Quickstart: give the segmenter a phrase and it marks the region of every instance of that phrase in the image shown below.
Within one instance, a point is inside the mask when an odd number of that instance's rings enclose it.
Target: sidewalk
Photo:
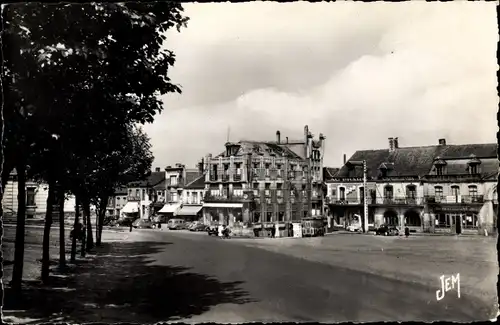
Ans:
[[[21,296],[14,297],[7,287],[4,311],[4,320],[23,324],[48,322],[83,323],[97,322],[104,323],[128,323],[132,320],[137,323],[152,323],[172,321],[178,319],[187,319],[208,312],[215,306],[226,304],[242,304],[248,302],[245,293],[240,288],[240,282],[221,282],[216,278],[203,274],[191,272],[189,268],[177,266],[170,266],[154,263],[153,256],[158,256],[163,252],[167,255],[171,242],[154,241],[148,232],[136,232],[126,233],[122,239],[114,242],[106,241],[102,247],[96,249],[96,254],[85,260],[80,260],[75,267],[65,274],[51,274],[51,284],[46,286],[35,283],[29,283]]]

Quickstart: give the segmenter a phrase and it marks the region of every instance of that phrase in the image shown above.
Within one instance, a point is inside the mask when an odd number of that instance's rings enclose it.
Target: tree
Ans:
[[[4,51],[4,67],[12,81],[12,87],[2,87],[12,94],[18,93],[23,108],[31,108],[26,124],[33,124],[28,133],[30,141],[26,141],[30,153],[36,153],[33,173],[40,175],[49,183],[49,194],[44,234],[42,279],[46,281],[48,274],[48,243],[52,218],[52,205],[54,201],[54,186],[57,182],[65,190],[78,188],[74,182],[70,184],[66,177],[72,171],[80,174],[70,179],[88,187],[92,184],[86,179],[84,169],[76,165],[79,157],[93,157],[95,152],[101,152],[102,134],[106,132],[112,133],[129,124],[151,122],[156,114],[162,110],[162,104],[158,97],[171,92],[180,92],[180,88],[172,83],[167,76],[169,67],[176,61],[173,53],[162,47],[166,38],[163,34],[168,28],[185,26],[187,18],[182,16],[181,4],[172,2],[149,3],[64,5],[31,4],[20,6],[11,4],[4,9],[4,20],[3,47],[9,49],[19,47],[20,51]],[[86,215],[91,197],[84,189],[79,195]],[[6,106],[7,110],[15,111],[14,98]],[[10,140],[13,146],[17,142]],[[12,126],[16,125],[12,118]],[[13,153],[11,159],[16,160]]]

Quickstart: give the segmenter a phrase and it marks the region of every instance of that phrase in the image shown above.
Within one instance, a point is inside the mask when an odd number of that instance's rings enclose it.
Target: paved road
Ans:
[[[465,321],[482,320],[491,318],[492,307],[476,297],[462,295],[459,300],[456,292],[449,292],[442,301],[436,301],[437,280],[436,287],[410,281],[401,281],[366,272],[361,272],[338,265],[315,262],[280,253],[281,248],[273,252],[262,248],[248,247],[244,240],[233,239],[227,241],[201,234],[161,231],[142,231],[136,234],[136,240],[173,243],[161,250],[149,256],[154,265],[166,265],[190,268],[190,272],[200,273],[216,277],[221,282],[239,283],[239,288],[245,293],[246,302],[233,304],[229,303],[215,306],[203,314],[183,320],[189,322],[202,322],[283,321],[311,321],[328,322],[351,321],[389,321],[394,320],[419,321],[448,320]],[[398,268],[398,264],[391,267]]]
[[[128,322],[151,323],[162,321],[181,321],[189,323],[210,322],[273,322],[408,321],[470,321],[491,319],[494,304],[485,302],[493,296],[490,289],[485,297],[473,294],[473,286],[497,283],[492,274],[495,240],[467,239],[411,238],[407,240],[395,238],[344,235],[309,239],[237,239],[223,240],[201,233],[161,230],[135,230],[131,233],[107,233],[104,246],[99,250],[95,260],[82,261],[75,269],[75,273],[60,277],[55,274],[51,286],[28,288],[20,299],[6,295],[4,315],[17,318],[18,322],[58,321],[75,323],[94,322]],[[458,270],[463,273],[461,298],[457,297],[456,291],[448,292],[442,301],[436,301],[437,277],[442,268],[444,274]],[[34,244],[41,235],[41,229],[32,228],[29,235]],[[470,279],[473,274],[477,275],[471,286]]]

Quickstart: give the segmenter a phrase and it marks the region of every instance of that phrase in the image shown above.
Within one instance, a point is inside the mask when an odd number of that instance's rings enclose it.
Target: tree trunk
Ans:
[[[90,202],[89,204],[87,200],[84,204],[84,206],[85,216],[87,224],[87,231],[86,250],[87,252],[94,248],[94,244],[92,230],[90,211]]]
[[[18,207],[17,216],[16,233],[15,244],[14,265],[11,284],[13,289],[20,290],[22,281],[23,273],[25,235],[26,193],[26,166],[24,162],[22,162],[17,166],[18,180]]]
[[[50,250],[49,252],[50,244],[50,233],[52,222],[52,217],[54,198],[54,182],[51,180],[49,180],[49,190],[48,194],[45,221],[43,239],[42,267],[41,274],[42,282],[47,283],[49,277],[50,255]]]
[[[82,210],[83,230],[82,238],[81,251],[81,257],[85,257],[86,253],[86,239],[87,235],[86,234],[87,220],[85,214],[86,213],[84,208],[82,204]]]
[[[58,192],[59,214],[59,229],[60,231],[59,236],[60,234],[59,243],[60,249],[59,256],[59,269],[63,271],[66,266],[66,260],[65,239],[65,235],[64,212],[64,201],[65,203],[64,191],[62,187],[58,187]]]
[[[106,210],[107,204],[109,197],[102,197],[100,201],[98,212],[98,221],[96,224],[96,233],[99,235],[96,235],[96,246],[100,246],[102,242],[102,234],[104,221]]]
[[[73,229],[73,233],[71,251],[71,258],[70,256],[71,263],[75,263],[76,261],[77,238],[77,235],[76,230],[78,226],[79,222],[79,217],[80,211],[79,207],[78,196],[75,196],[75,217]]]

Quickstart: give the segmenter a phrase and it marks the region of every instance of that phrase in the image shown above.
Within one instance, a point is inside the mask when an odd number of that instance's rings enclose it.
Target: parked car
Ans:
[[[121,226],[130,227],[131,223],[132,225],[134,221],[138,220],[138,217],[131,217],[125,216],[127,217],[120,218],[117,222],[118,225]]]
[[[137,219],[132,223],[132,227],[140,229],[149,229],[153,228],[153,224],[151,221],[143,219]]]
[[[187,229],[186,228],[185,223],[183,219],[170,219],[168,223],[168,229],[173,230]]]
[[[207,229],[207,228],[204,224],[200,223],[196,223],[192,225],[189,230],[192,231],[198,232],[199,231],[206,231]]]
[[[378,235],[390,236],[393,235],[397,236],[399,235],[399,231],[397,227],[392,225],[388,225],[384,224],[385,225],[381,225],[377,230],[376,228],[375,234]]]
[[[209,236],[213,235],[218,236],[218,227],[216,226],[208,226],[207,228],[207,232]]]

